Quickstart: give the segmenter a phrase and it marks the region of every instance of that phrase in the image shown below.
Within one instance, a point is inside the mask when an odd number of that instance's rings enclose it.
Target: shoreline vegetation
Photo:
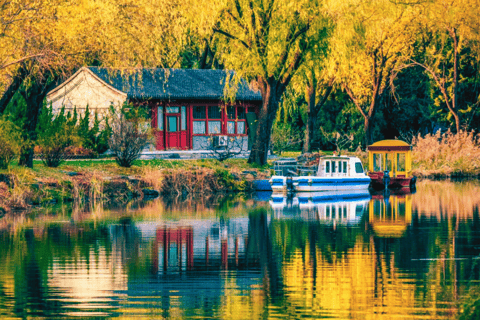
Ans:
[[[104,202],[127,202],[131,200],[155,198],[161,195],[175,197],[196,194],[208,195],[213,194],[249,192],[253,190],[253,179],[265,179],[270,176],[270,170],[268,166],[256,167],[248,165],[244,159],[230,159],[223,162],[213,159],[202,159],[200,160],[139,160],[130,168],[119,167],[114,160],[90,160],[68,161],[56,168],[49,168],[39,162],[35,164],[33,169],[26,168],[13,165],[7,170],[0,170],[0,216],[9,211],[23,211],[33,207],[73,202],[82,204]]]
[[[201,159],[197,160],[138,160],[130,169],[117,166],[114,160],[87,160],[67,161],[57,168],[49,168],[39,162],[31,169],[12,165],[8,170],[0,170],[0,216],[11,211],[24,211],[34,207],[73,202],[79,203],[116,202],[125,202],[135,199],[146,199],[164,196],[206,195],[213,194],[249,192],[253,191],[253,180],[258,179],[267,179],[272,175],[271,164],[260,167],[249,165],[246,159],[229,159],[223,162],[213,159]],[[417,136],[412,138],[413,176],[429,179],[466,178],[480,178],[480,135],[464,131],[454,134],[449,131],[433,135]],[[361,159],[366,167],[367,153],[358,151],[353,153]],[[299,152],[291,152],[280,155],[284,157],[298,156]]]

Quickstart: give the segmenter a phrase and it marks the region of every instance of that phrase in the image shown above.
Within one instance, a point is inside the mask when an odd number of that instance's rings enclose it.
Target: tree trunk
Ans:
[[[8,88],[7,88],[3,94],[3,95],[0,100],[0,114],[1,116],[4,112],[7,106],[15,94],[21,86],[24,80],[27,75],[27,71],[25,67],[21,66],[17,71],[17,72]]]
[[[316,91],[315,84],[313,80],[307,88],[307,118],[305,134],[305,139],[303,149],[303,153],[311,153],[311,145],[313,140],[315,124],[317,115],[315,111],[315,105],[316,101],[315,97],[316,97],[315,93]]]
[[[364,125],[365,139],[366,147],[367,147],[372,144],[372,143],[371,124],[370,119],[368,116],[364,117]]]
[[[458,73],[459,66],[458,49],[458,37],[454,28],[451,35],[454,43],[454,47],[453,49],[454,53],[453,80],[452,106],[452,110],[451,110],[455,120],[456,132],[460,132],[460,118],[458,110]]]
[[[29,142],[25,144],[21,151],[19,162],[19,165],[33,168],[33,158],[34,154],[33,150],[37,135],[36,129],[40,113],[45,99],[48,92],[51,88],[51,86],[47,85],[48,79],[45,78],[38,81],[32,81],[29,87],[20,91],[26,102],[27,108],[26,118],[23,129],[24,139]]]
[[[262,97],[262,105],[258,115],[256,134],[248,161],[248,163],[255,163],[259,165],[264,165],[267,163],[267,159],[272,127],[279,105],[280,100],[286,88],[280,81],[271,77],[265,80],[263,79],[257,79]]]
[[[325,92],[321,100],[317,104],[316,99],[317,83],[315,78],[313,78],[310,84],[307,88],[307,122],[306,127],[304,147],[303,149],[304,153],[308,153],[312,151],[312,144],[314,135],[314,131],[316,128],[316,121],[320,110],[327,100],[333,89],[334,78],[332,78],[329,82]]]

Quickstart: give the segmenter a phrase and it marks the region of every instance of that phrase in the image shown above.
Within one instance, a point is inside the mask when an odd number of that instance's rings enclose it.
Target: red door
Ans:
[[[186,110],[186,106],[166,106],[166,115],[165,119],[166,123],[166,149],[187,149],[187,131]]]
[[[174,149],[176,149],[180,147],[180,143],[179,116],[177,115],[168,114],[166,117],[167,123],[167,148]]]

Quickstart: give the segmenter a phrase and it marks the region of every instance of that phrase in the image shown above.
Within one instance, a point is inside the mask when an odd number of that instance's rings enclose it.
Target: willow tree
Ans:
[[[478,19],[480,12],[480,0],[435,0],[427,3],[419,22],[422,32],[423,45],[425,49],[422,60],[413,61],[412,65],[422,66],[440,93],[440,98],[436,100],[438,105],[446,105],[453,120],[457,132],[459,132],[462,124],[462,115],[470,110],[472,106],[478,104],[478,100],[471,102],[470,106],[464,101],[459,100],[462,83],[466,80],[461,76],[462,62],[462,50],[469,48],[477,57],[476,63],[478,64],[478,45],[480,41],[480,23]]]
[[[9,36],[0,38],[1,43],[10,48],[14,48],[13,54],[9,56],[3,55],[5,68],[0,68],[0,75],[4,80],[3,94],[0,103],[0,113],[2,113],[15,92],[19,92],[26,100],[28,110],[24,127],[25,139],[34,142],[36,138],[36,127],[39,114],[47,93],[60,80],[65,79],[81,66],[93,64],[97,65],[119,67],[173,67],[177,65],[179,55],[186,41],[186,29],[184,25],[187,20],[180,7],[186,3],[173,0],[158,0],[154,1],[144,0],[133,1],[125,0],[108,0],[104,1],[88,0],[73,1],[65,0],[57,1],[35,0],[35,16],[31,18],[31,8],[18,7],[17,1],[7,1],[4,8],[0,4],[0,8],[5,16],[8,11],[9,23],[4,27]],[[33,143],[29,145],[22,153],[20,163],[31,167],[33,163]]]
[[[391,77],[398,68],[411,56],[415,35],[412,22],[418,14],[416,10],[416,6],[403,3],[397,4],[389,0],[374,1],[352,0],[347,2],[341,1],[337,3],[338,7],[331,9],[338,11],[341,16],[337,22],[336,33],[333,37],[332,51],[337,60],[337,77],[341,86],[347,93],[364,119],[365,144],[372,144],[372,120]]]
[[[262,104],[258,116],[256,130],[256,138],[253,144],[248,162],[264,165],[267,159],[272,127],[281,98],[292,78],[305,60],[307,55],[315,45],[314,39],[321,39],[327,36],[329,21],[320,1],[302,0],[298,1],[280,0],[227,0],[226,6],[221,12],[214,29],[217,36],[217,47],[222,53],[222,60],[226,67],[235,70],[238,75],[249,81],[253,81],[262,95]]]
[[[8,29],[8,36],[2,39],[3,43],[15,49],[9,58],[12,62],[9,67],[2,69],[2,75],[12,79],[3,93],[0,106],[0,112],[4,111],[6,105],[17,91],[23,97],[27,105],[23,129],[24,139],[28,142],[22,151],[19,164],[33,167],[33,146],[36,139],[36,128],[39,115],[48,91],[54,86],[57,80],[68,77],[79,66],[97,59],[105,50],[105,39],[99,35],[100,31],[111,29],[109,15],[101,16],[95,13],[110,7],[108,2],[100,4],[89,0],[75,2],[67,1],[52,2],[47,0],[32,1],[35,6],[35,17],[30,17],[32,8],[27,9],[23,8],[17,10],[18,14],[17,19],[13,20]],[[16,11],[16,1],[12,1],[7,4],[11,10]]]
[[[293,79],[291,84],[295,91],[304,96],[306,103],[306,122],[303,149],[303,153],[311,152],[314,135],[315,131],[319,131],[316,122],[318,115],[328,98],[334,87],[335,81],[335,73],[334,75],[335,64],[328,58],[329,38],[324,38],[321,42],[317,42],[317,46],[313,52],[308,57]]]
[[[0,114],[2,114],[10,100],[26,78],[27,74],[26,68],[21,65],[24,62],[33,59],[41,60],[49,54],[48,49],[36,46],[28,45],[29,40],[32,44],[32,33],[27,26],[34,21],[39,21],[45,18],[42,9],[43,1],[30,0],[18,1],[0,0],[0,92],[1,96],[0,101]]]

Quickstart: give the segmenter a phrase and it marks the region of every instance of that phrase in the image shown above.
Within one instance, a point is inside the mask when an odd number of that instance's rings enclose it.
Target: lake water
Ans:
[[[74,206],[27,215],[5,216],[0,221],[0,318],[82,319],[87,318],[213,319],[298,319],[302,318],[365,319],[456,319],[473,305],[480,303],[480,183],[476,181],[456,182],[420,180],[415,193],[359,195],[346,199],[272,199],[269,194],[260,194],[250,199],[237,198],[155,201],[122,205],[109,209]]]

